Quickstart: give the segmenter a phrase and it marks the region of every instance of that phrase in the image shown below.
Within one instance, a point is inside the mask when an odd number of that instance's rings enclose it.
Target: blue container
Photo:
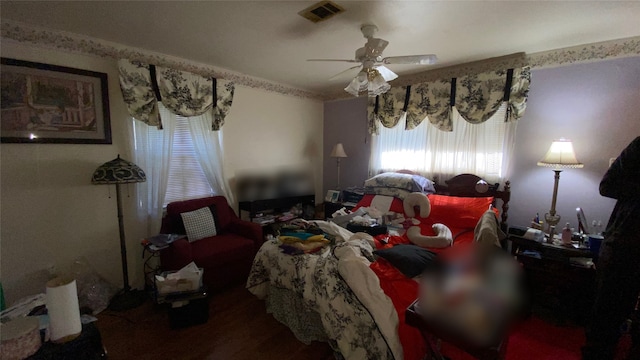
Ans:
[[[589,235],[588,238],[589,244],[589,248],[593,255],[593,259],[597,259],[599,254],[602,242],[604,239],[602,235]]]

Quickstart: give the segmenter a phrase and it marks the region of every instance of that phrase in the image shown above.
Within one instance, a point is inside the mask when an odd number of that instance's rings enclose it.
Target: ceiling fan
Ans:
[[[362,68],[359,72],[344,90],[357,97],[362,92],[367,91],[369,96],[375,96],[384,93],[390,89],[388,82],[399,76],[383,65],[396,64],[431,65],[437,61],[437,56],[432,54],[400,56],[382,57],[382,53],[389,42],[383,39],[377,38],[373,38],[378,29],[375,25],[362,25],[361,30],[363,35],[367,40],[364,47],[357,49],[355,53],[355,59],[309,59],[306,61],[317,61],[361,63],[337,74],[329,79],[335,78],[356,68]]]

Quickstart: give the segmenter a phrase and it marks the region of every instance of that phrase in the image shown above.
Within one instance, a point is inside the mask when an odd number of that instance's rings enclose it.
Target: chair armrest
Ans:
[[[193,261],[191,245],[186,238],[175,240],[168,248],[163,249],[161,252],[161,267],[164,271],[171,270],[178,270]]]
[[[232,233],[236,234],[254,241],[257,250],[261,247],[264,241],[262,226],[256,223],[245,221],[238,219],[232,219],[232,220],[227,227],[226,230]]]

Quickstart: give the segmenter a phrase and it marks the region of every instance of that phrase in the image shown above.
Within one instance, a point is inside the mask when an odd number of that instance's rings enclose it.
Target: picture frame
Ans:
[[[329,202],[335,203],[339,201],[340,195],[340,191],[334,190],[328,190],[327,193],[325,200]]]
[[[106,73],[6,58],[0,58],[0,143],[47,143],[70,144],[112,144],[108,91],[108,79]]]

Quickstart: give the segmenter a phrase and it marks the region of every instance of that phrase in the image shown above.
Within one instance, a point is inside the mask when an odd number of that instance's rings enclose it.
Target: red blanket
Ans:
[[[448,226],[452,233],[454,241],[452,247],[444,249],[430,249],[445,258],[459,251],[463,251],[473,243],[473,232],[477,222],[493,201],[491,197],[468,198],[429,194],[428,198],[431,205],[431,213],[427,219],[419,218],[422,235],[431,236],[436,235],[431,227],[435,223],[442,223]],[[419,285],[415,280],[408,278],[384,259],[380,258],[369,266],[379,278],[381,287],[387,296],[392,300],[400,321],[398,330],[400,341],[403,347],[406,360],[422,359],[426,352],[426,345],[419,331],[405,323],[405,310],[418,296]],[[391,247],[397,244],[410,244],[409,238],[394,236],[389,238],[386,244],[380,241],[384,236],[377,236],[376,243],[377,249]],[[389,211],[399,213],[404,213],[402,200],[395,198],[390,202],[389,209],[377,209],[385,213]],[[366,195],[355,208],[371,206],[375,195]],[[497,216],[498,211],[494,208]]]
[[[418,297],[419,284],[414,279],[408,278],[387,261],[383,258],[379,258],[369,266],[379,278],[381,287],[385,293],[392,301],[398,315],[399,321],[398,334],[403,347],[405,360],[419,360],[423,358],[427,350],[426,344],[423,339],[419,331],[415,328],[410,326],[405,323],[405,311],[410,304]],[[446,256],[469,245],[473,242],[473,229],[455,229],[451,228],[454,238],[454,247],[445,249],[429,249],[441,253],[441,256]],[[394,236],[389,238],[388,244],[385,244],[378,239],[385,237],[379,235],[376,239],[376,246],[378,249],[390,247],[396,244],[406,244],[410,243],[406,237],[402,237]],[[422,233],[426,235],[430,235],[434,233],[429,226],[423,226]]]

